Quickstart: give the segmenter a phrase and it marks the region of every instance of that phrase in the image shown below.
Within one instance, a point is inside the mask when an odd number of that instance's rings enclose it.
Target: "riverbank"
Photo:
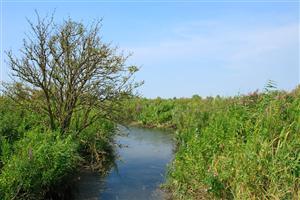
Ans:
[[[123,113],[128,114],[128,121],[137,122],[142,125],[160,128],[174,127],[177,145],[176,153],[172,163],[169,167],[164,187],[172,195],[172,199],[257,199],[261,198],[296,199],[300,196],[299,190],[300,158],[300,87],[291,92],[277,91],[267,91],[263,93],[253,93],[246,96],[240,96],[225,98],[218,97],[202,99],[196,96],[190,99],[157,99],[153,100],[143,99],[133,99],[125,103]],[[78,136],[73,132],[63,135],[58,132],[50,131],[38,125],[44,117],[19,108],[7,98],[1,97],[0,105],[0,131],[1,135],[0,192],[1,199],[44,199],[59,187],[80,165],[87,165],[92,166],[94,170],[100,170],[114,159],[114,155],[112,147],[115,127],[113,123],[103,119]],[[141,154],[139,159],[128,159],[128,170],[134,169],[136,163],[140,160],[149,159],[146,155]],[[137,175],[126,176],[124,180],[130,182],[134,176],[139,180],[145,171]],[[169,151],[155,152],[156,145],[151,151],[160,156]],[[142,153],[146,144],[141,143],[137,152]],[[138,140],[141,134],[136,134]],[[158,137],[157,142],[163,139]],[[152,134],[144,134],[145,137]]]
[[[188,99],[135,99],[126,103],[127,113],[132,113],[131,120],[148,127],[174,127],[176,131],[176,138],[179,145],[173,162],[169,170],[166,188],[173,194],[173,198],[182,199],[220,198],[231,199],[247,199],[274,198],[297,199],[300,195],[299,191],[300,157],[300,126],[300,87],[291,92],[278,91],[266,88],[266,92],[262,93],[255,92],[249,95],[224,98],[218,97],[211,97],[203,99],[198,96]]]
[[[109,169],[114,159],[113,145],[112,140],[114,136],[115,125],[113,123],[103,119],[98,120],[96,124],[91,126],[80,134],[75,133],[74,129],[63,135],[58,131],[52,131],[44,127],[42,121],[44,116],[31,112],[26,109],[20,107],[12,100],[4,96],[0,96],[0,195],[0,199],[36,199],[70,199],[69,192],[71,190],[69,186],[73,184],[73,178],[80,168],[84,166],[89,166],[94,170],[103,173]]]
[[[133,121],[128,123],[129,125],[129,127],[143,128],[150,129],[165,131],[167,132],[174,133],[174,132],[176,129],[176,127],[163,124],[153,125],[155,124],[143,124],[142,122],[134,121]]]

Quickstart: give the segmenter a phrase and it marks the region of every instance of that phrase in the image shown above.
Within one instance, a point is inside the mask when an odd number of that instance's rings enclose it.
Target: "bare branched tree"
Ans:
[[[76,128],[78,132],[82,131],[101,117],[112,118],[115,111],[114,106],[124,97],[132,94],[132,91],[141,84],[134,81],[134,75],[139,69],[135,66],[127,66],[126,63],[128,56],[119,52],[118,48],[113,47],[109,44],[102,42],[100,35],[99,36],[102,20],[97,21],[90,26],[85,26],[81,23],[74,22],[70,18],[59,25],[54,24],[53,17],[40,18],[38,14],[37,23],[34,24],[29,21],[31,31],[24,40],[21,50],[21,56],[17,57],[13,55],[11,51],[7,53],[15,82],[22,82],[27,92],[21,96],[29,101],[33,101],[34,98],[38,93],[40,101],[31,102],[31,108],[37,112],[43,112],[48,116],[50,129],[59,129],[63,132],[67,131],[72,123],[76,123]]]

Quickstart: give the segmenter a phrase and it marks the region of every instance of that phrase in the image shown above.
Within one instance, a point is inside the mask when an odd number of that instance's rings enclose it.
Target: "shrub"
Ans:
[[[115,159],[114,153],[113,144],[112,146],[113,141],[112,139],[115,133],[115,127],[114,123],[104,119],[99,119],[98,121],[89,127],[78,135],[79,146],[79,150],[80,154],[84,159],[88,166],[90,166],[93,170],[97,170],[103,173],[106,173],[111,165],[114,164],[114,157]]]
[[[0,176],[0,195],[1,199],[43,199],[44,195],[51,189],[50,187],[60,183],[69,174],[78,166],[78,162],[80,158],[77,152],[78,145],[74,141],[71,136],[62,139],[59,133],[47,131],[42,133],[37,129],[26,133],[24,137],[13,145],[13,153],[9,159],[4,159],[4,166],[2,169]]]

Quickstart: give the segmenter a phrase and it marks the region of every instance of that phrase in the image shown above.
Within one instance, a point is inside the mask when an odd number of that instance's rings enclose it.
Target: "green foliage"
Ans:
[[[81,156],[83,157],[85,161],[93,170],[97,170],[105,174],[114,162],[114,157],[115,159],[112,142],[113,143],[112,139],[114,135],[115,131],[115,125],[111,122],[107,120],[101,119],[95,123],[91,126],[90,126],[85,130],[78,135],[78,141],[80,141],[79,151]]]
[[[103,172],[114,158],[112,142],[115,126],[113,120],[118,121],[122,119],[118,111],[119,102],[132,96],[133,91],[143,83],[134,82],[134,75],[139,69],[135,66],[127,66],[126,61],[128,56],[121,53],[114,47],[101,41],[100,32],[101,20],[88,27],[69,19],[58,26],[53,23],[53,17],[40,17],[37,12],[37,24],[29,22],[31,31],[30,38],[25,37],[20,56],[14,56],[11,50],[7,54],[13,75],[16,79],[11,83],[3,84],[5,90],[0,96],[0,199],[39,199],[46,198],[53,187],[63,183],[66,178],[77,166],[89,164],[92,168]],[[164,116],[161,120],[168,120],[168,116]]]
[[[26,110],[20,108],[10,99],[6,97],[0,96],[0,137],[4,136],[11,143],[21,138],[24,132],[28,131],[28,130],[36,125],[39,121],[37,115],[35,115]]]
[[[134,101],[130,100],[124,103],[126,111],[123,112],[128,114],[127,118],[128,120],[129,121],[133,121],[137,122],[143,126],[148,127],[172,127],[172,123],[171,125],[172,119],[174,105],[172,100],[163,100],[159,98],[158,98],[154,100],[140,99],[135,99]]]
[[[289,93],[274,90],[274,85],[271,81],[266,88],[265,93],[255,92],[246,96],[239,96],[231,98],[211,97],[203,99],[196,97],[189,99],[179,99],[167,100],[157,99],[153,100],[141,99],[136,99],[128,103],[127,108],[138,107],[132,115],[132,119],[144,125],[162,127],[175,127],[178,146],[174,161],[170,167],[168,175],[167,187],[171,190],[177,199],[199,199],[203,198],[232,199],[296,199],[300,197],[300,94],[300,87]],[[165,115],[170,115],[166,119]]]
[[[5,137],[1,137],[0,140],[0,170],[4,164],[4,163],[8,162],[9,158],[10,159],[12,152],[12,146]]]
[[[64,138],[61,137],[59,133],[51,132],[39,132],[39,130],[26,132],[24,137],[13,145],[13,154],[8,158],[3,158],[4,166],[0,175],[0,195],[1,199],[41,199],[49,191],[49,187],[58,184],[70,173],[78,166],[80,158],[77,152],[78,145],[74,141],[71,136]],[[5,149],[7,148],[7,144],[3,145],[0,146]]]
[[[88,166],[103,173],[112,166],[115,157],[114,156],[112,141],[114,134],[115,125],[111,122],[100,118],[93,124],[83,131],[79,133],[75,121],[68,133],[63,135],[59,132],[47,131],[47,125],[43,122],[44,116],[41,114],[35,114],[18,106],[16,103],[6,96],[0,96],[0,180],[0,199],[41,199],[46,198],[45,195],[49,198],[53,195],[61,195],[65,193],[63,187],[67,188],[72,180],[69,176],[72,173],[79,167],[83,166]]]

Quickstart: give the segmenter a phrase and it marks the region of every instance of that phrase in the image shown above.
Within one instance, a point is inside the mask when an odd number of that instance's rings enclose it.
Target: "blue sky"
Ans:
[[[145,84],[139,90],[145,97],[187,97],[197,94],[203,96],[218,95],[225,96],[243,94],[259,89],[263,89],[268,80],[275,80],[279,89],[292,90],[299,82],[299,1],[266,1],[262,3],[258,1],[223,1],[187,1],[166,1],[162,2],[154,1],[124,1],[104,2],[88,1],[74,2],[66,1],[62,2],[49,0],[47,1],[2,1],[1,62],[1,80],[8,81],[9,70],[4,61],[6,58],[3,51],[11,49],[16,53],[21,46],[24,33],[29,30],[26,18],[35,19],[34,9],[42,15],[50,14],[56,9],[55,20],[57,24],[68,17],[89,24],[95,19],[103,18],[102,36],[104,41],[111,42],[126,51],[133,52],[133,56],[128,60],[128,64],[134,64],[142,67],[136,76],[136,80],[144,80]]]

